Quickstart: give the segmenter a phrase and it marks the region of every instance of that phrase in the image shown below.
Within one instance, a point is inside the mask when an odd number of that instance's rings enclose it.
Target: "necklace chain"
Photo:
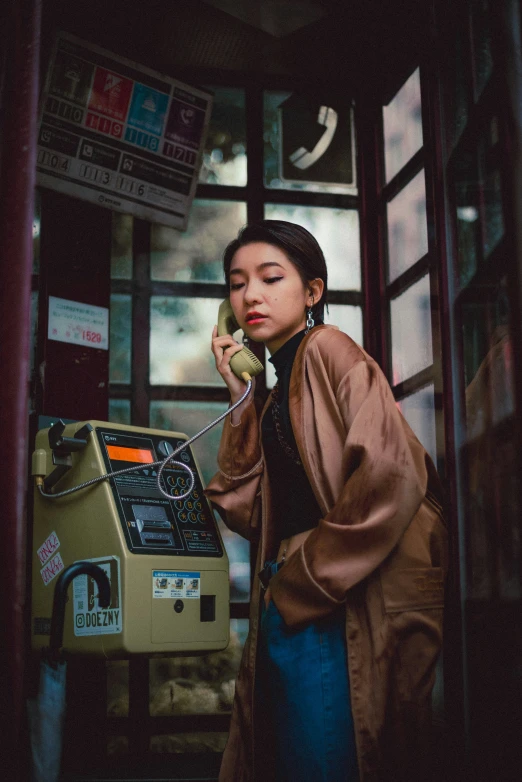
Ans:
[[[298,466],[302,466],[302,462],[298,454],[295,450],[285,439],[282,433],[280,412],[279,399],[279,385],[277,382],[272,391],[272,400],[271,409],[273,421],[279,443],[287,456]]]

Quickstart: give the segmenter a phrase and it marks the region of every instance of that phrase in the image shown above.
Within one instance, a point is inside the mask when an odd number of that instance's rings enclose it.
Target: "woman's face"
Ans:
[[[233,257],[230,269],[230,297],[232,308],[241,329],[253,340],[263,342],[272,355],[292,336],[305,328],[306,316],[306,308],[312,305],[313,298],[317,302],[321,296],[323,283],[320,279],[311,281],[309,287],[305,286],[295,266],[280,248],[263,242],[255,242],[239,248]],[[321,291],[317,296],[318,283]]]

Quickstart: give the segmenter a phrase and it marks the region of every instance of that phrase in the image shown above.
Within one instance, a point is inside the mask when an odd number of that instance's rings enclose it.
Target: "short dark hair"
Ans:
[[[322,279],[324,283],[323,293],[319,301],[315,302],[312,309],[314,320],[322,322],[324,318],[324,309],[327,304],[327,268],[324,255],[316,239],[308,230],[297,224],[280,220],[264,220],[248,224],[240,230],[237,238],[231,241],[225,249],[223,261],[225,279],[228,287],[230,286],[230,271],[232,259],[239,248],[255,242],[263,242],[280,248],[287,256],[296,268],[305,286],[312,280],[318,278]]]

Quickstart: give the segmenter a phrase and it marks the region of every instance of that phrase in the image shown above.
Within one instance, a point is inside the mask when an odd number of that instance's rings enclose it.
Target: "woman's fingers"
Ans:
[[[234,374],[230,366],[231,357],[243,349],[243,345],[239,343],[229,334],[217,336],[217,326],[213,330],[211,348],[215,358],[216,369],[220,373],[232,394],[238,394],[244,384]]]

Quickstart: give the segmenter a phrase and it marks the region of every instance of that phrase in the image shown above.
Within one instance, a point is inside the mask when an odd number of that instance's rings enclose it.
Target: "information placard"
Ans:
[[[186,225],[197,182],[204,142],[213,101],[210,94],[122,58],[61,31],[57,36],[46,79],[38,138],[37,167],[38,184],[112,209],[183,230]]]

